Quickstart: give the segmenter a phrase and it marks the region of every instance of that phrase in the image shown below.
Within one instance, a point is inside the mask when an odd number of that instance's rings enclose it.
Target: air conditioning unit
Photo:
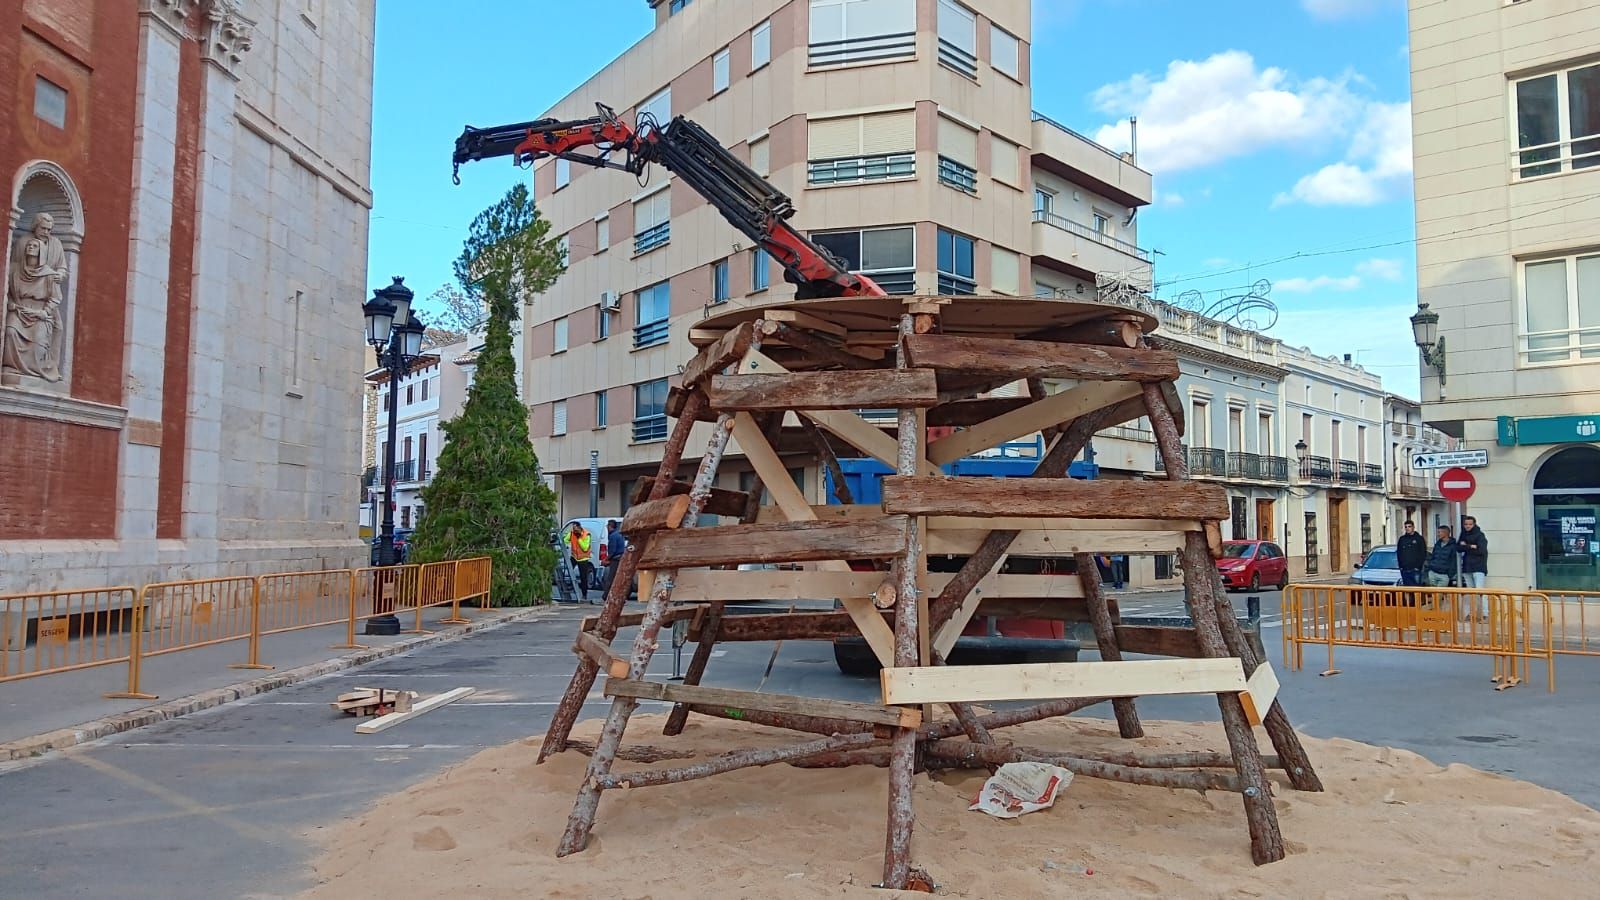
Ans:
[[[621,299],[620,294],[612,291],[602,291],[600,298],[600,307],[602,311],[611,312],[620,312],[621,308]]]

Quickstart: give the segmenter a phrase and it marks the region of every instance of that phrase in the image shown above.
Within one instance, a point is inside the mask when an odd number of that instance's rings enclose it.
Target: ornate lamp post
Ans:
[[[1445,339],[1439,336],[1439,314],[1430,310],[1427,303],[1419,303],[1417,311],[1410,319],[1413,331],[1414,341],[1420,352],[1424,363],[1435,370],[1439,376],[1441,387],[1445,382],[1446,376],[1445,353]]]
[[[378,566],[385,567],[395,566],[394,520],[395,463],[399,385],[411,365],[422,353],[424,324],[410,311],[414,293],[403,285],[403,277],[395,276],[391,285],[375,290],[372,298],[363,305],[367,341],[377,352],[379,366],[386,369],[389,375],[387,442],[380,472],[384,482],[383,516],[378,549]],[[375,588],[374,611],[383,613],[368,620],[365,629],[367,635],[394,635],[400,632],[400,621],[393,613],[394,596],[384,591],[394,584],[394,579],[379,575]]]

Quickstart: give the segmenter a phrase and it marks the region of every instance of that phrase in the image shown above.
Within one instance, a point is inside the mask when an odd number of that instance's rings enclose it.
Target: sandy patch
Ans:
[[[966,809],[984,777],[980,772],[917,776],[915,862],[933,875],[948,896],[984,898],[1095,896],[1441,897],[1502,896],[1522,898],[1592,896],[1600,879],[1600,814],[1554,791],[1461,766],[1440,767],[1411,752],[1348,741],[1305,739],[1329,792],[1300,794],[1275,775],[1276,803],[1290,856],[1280,863],[1253,867],[1238,796],[1214,791],[1208,795],[1077,778],[1052,809],[1004,822]],[[333,829],[308,896],[319,898],[497,897],[808,900],[812,898],[893,896],[870,888],[880,877],[887,793],[884,769],[804,770],[780,764],[678,785],[606,792],[589,850],[560,861],[553,856],[587,759],[571,751],[536,767],[537,738],[482,752],[446,773],[385,799],[361,817]],[[1225,750],[1220,725],[1147,721],[1147,738],[1122,742],[1112,721],[1064,719],[1008,729],[1002,735],[1031,746],[1062,749]],[[659,716],[635,716],[629,742],[696,750],[700,758],[737,747],[790,744],[805,737],[749,725],[697,720],[679,738],[662,738]],[[579,725],[574,737],[593,737],[600,721]],[[654,768],[678,763],[620,764],[618,769]]]

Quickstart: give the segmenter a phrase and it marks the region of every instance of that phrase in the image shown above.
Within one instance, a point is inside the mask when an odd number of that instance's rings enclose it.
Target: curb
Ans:
[[[222,705],[406,652],[421,647],[453,640],[477,632],[491,630],[508,624],[555,615],[559,608],[553,603],[476,621],[471,623],[275,673],[223,688],[218,688],[43,734],[0,744],[0,762],[32,758]]]

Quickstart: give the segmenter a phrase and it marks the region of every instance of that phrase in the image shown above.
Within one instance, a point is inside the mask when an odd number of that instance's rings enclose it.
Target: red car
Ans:
[[[1279,546],[1268,541],[1226,541],[1223,546],[1223,556],[1216,562],[1225,587],[1230,590],[1237,589],[1259,590],[1264,586],[1270,586],[1280,590],[1288,584],[1287,558]]]

